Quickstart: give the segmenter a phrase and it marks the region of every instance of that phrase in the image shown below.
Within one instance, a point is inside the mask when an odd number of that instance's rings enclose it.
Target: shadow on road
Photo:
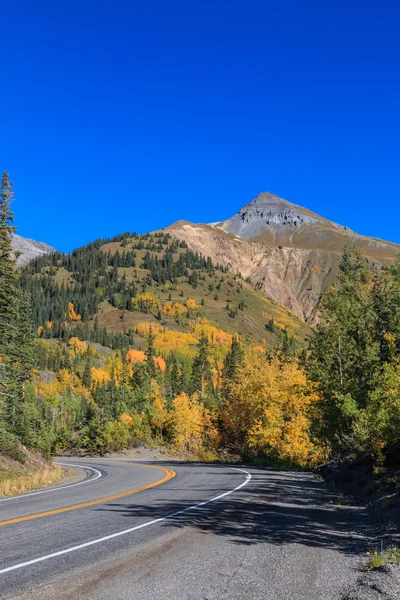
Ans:
[[[340,500],[326,488],[325,484],[309,473],[265,469],[257,471],[249,484],[236,493],[197,509],[170,518],[162,524],[181,528],[189,526],[198,528],[202,533],[225,536],[234,544],[249,545],[263,543],[282,545],[292,543],[334,550],[350,555],[362,552],[369,544],[367,515],[363,508],[347,504],[342,505]],[[115,511],[138,522],[155,519],[170,514],[225,491],[232,482],[232,473],[226,466],[214,465],[208,469],[206,465],[191,464],[190,469],[195,471],[199,467],[199,476],[207,482],[202,489],[207,492],[194,503],[193,489],[180,487],[178,478],[169,482],[168,490],[160,488],[159,496],[152,505],[139,504],[140,497],[133,503],[108,504],[97,510],[102,511]],[[224,475],[229,483],[224,489]],[[212,481],[217,476],[218,488]],[[237,479],[232,488],[241,482]],[[173,463],[167,462],[168,466],[173,467]]]

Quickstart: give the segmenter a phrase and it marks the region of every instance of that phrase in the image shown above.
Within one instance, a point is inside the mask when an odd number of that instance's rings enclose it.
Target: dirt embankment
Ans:
[[[364,504],[367,508],[374,533],[375,541],[370,550],[371,556],[378,556],[393,547],[400,547],[400,448],[394,447],[386,451],[384,466],[378,466],[370,455],[361,453],[348,455],[332,461],[320,467],[317,472],[344,494],[350,495],[358,502]],[[355,586],[347,591],[341,600],[400,600],[400,566],[393,564],[387,564],[374,568],[371,560],[371,569],[360,575]],[[366,555],[366,566],[368,560]]]

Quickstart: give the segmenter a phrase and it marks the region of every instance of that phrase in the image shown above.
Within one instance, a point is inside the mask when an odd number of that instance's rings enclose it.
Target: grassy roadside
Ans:
[[[22,474],[8,471],[4,469],[0,469],[0,498],[22,494],[56,484],[64,480],[66,476],[66,470],[57,465],[46,465],[31,473]]]

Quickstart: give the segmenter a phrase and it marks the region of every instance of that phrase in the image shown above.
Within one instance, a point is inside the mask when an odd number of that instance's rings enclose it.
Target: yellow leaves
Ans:
[[[130,349],[126,356],[126,360],[128,361],[133,365],[139,363],[145,362],[147,359],[144,351],[134,349]],[[165,360],[160,356],[156,356],[158,357],[154,357],[154,362],[157,367],[164,373],[166,370],[166,365]]]
[[[135,328],[135,332],[142,337],[147,338],[149,337],[150,331],[155,335],[156,335],[164,331],[164,328],[158,323],[142,322],[137,324]]]
[[[129,415],[126,413],[122,413],[120,417],[120,421],[121,423],[126,425],[131,426],[133,422],[133,418]]]
[[[132,309],[141,311],[142,312],[148,312],[160,309],[160,300],[155,295],[148,293],[142,293],[131,299]]]
[[[156,381],[152,380],[151,385],[152,404],[151,408],[150,417],[150,422],[151,426],[158,434],[162,436],[163,431],[168,427],[170,419],[168,411],[166,407],[165,401],[162,397],[161,391],[160,387]]]
[[[71,337],[68,343],[69,345],[69,352],[70,358],[73,358],[77,356],[81,356],[87,352],[88,348],[88,344],[85,342],[80,340],[76,337]]]
[[[178,332],[167,330],[155,336],[154,344],[157,352],[164,355],[174,351],[190,356],[194,354],[195,350],[194,348],[198,342],[198,338],[194,335],[190,333]]]
[[[53,322],[51,321],[47,321],[45,322],[45,326],[47,329],[51,329],[53,326]]]
[[[203,404],[199,404],[195,399],[191,399],[186,393],[183,392],[177,396],[173,402],[172,429],[172,437],[175,445],[191,450],[201,446],[204,428],[204,415],[205,409]]]
[[[74,321],[80,321],[81,319],[81,315],[77,314],[75,311],[74,304],[71,302],[69,302],[68,305],[68,316],[69,320]]]
[[[37,329],[37,334],[38,338],[42,338],[43,336],[44,329],[43,326],[39,326]]]
[[[88,400],[90,397],[90,393],[83,385],[81,380],[78,376],[67,369],[61,369],[55,379],[48,383],[41,382],[40,380],[36,387],[38,395],[44,397],[51,403],[55,405],[57,404],[62,396],[68,393],[78,394],[84,397]]]
[[[130,349],[127,354],[126,356],[126,360],[127,360],[132,364],[143,362],[146,360],[146,356],[144,352],[140,350],[132,349]]]
[[[171,318],[176,318],[183,315],[187,313],[187,310],[185,306],[179,303],[175,303],[175,304],[169,301],[165,303],[164,303],[161,310],[163,316]]]
[[[224,331],[219,329],[211,324],[208,320],[204,319],[194,324],[192,327],[193,334],[199,339],[202,335],[206,336],[210,345],[216,347],[222,347],[227,349],[231,346],[232,342],[232,335],[231,335]]]
[[[91,386],[95,388],[98,384],[102,385],[111,381],[111,376],[109,372],[106,368],[102,367],[92,367],[91,372]]]
[[[237,379],[230,387],[231,400],[225,411],[224,422],[229,435],[237,438],[243,446],[257,454],[263,454],[296,463],[302,466],[311,464],[316,461],[320,453],[318,445],[312,440],[310,432],[311,422],[311,412],[319,401],[319,397],[296,362],[281,363],[276,356],[269,362],[254,353],[246,358]]]
[[[198,308],[198,307],[195,300],[191,298],[188,298],[186,302],[186,306],[188,310],[193,310]]]

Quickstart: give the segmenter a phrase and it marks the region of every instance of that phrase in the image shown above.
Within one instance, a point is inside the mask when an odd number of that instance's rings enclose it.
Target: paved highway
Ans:
[[[80,474],[80,480],[59,488],[0,501],[0,598],[14,598],[22,600],[74,600],[78,599],[157,600],[332,600],[340,597],[340,592],[355,579],[361,553],[368,545],[366,516],[361,508],[339,505],[336,498],[311,474],[200,464],[154,462],[146,465],[123,459],[70,459],[64,463],[74,464]]]

